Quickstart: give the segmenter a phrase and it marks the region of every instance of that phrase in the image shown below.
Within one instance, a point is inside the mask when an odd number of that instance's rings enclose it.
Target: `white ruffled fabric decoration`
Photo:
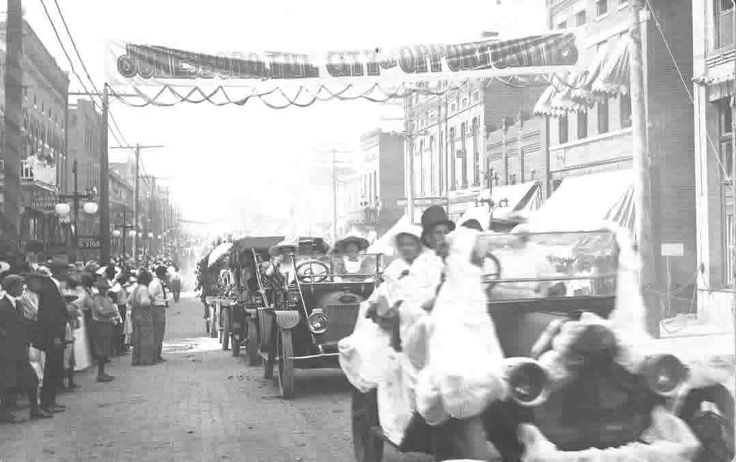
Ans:
[[[408,383],[412,383],[411,367],[406,368],[406,359],[403,354],[395,351],[390,347],[391,335],[364,316],[371,303],[377,302],[380,297],[384,297],[390,306],[407,297],[406,281],[409,277],[401,275],[412,267],[403,260],[397,259],[388,266],[383,274],[384,282],[374,292],[369,299],[361,305],[353,334],[343,339],[338,343],[339,363],[348,380],[355,388],[364,393],[377,389],[378,412],[383,434],[396,445],[400,444],[406,429],[411,419],[413,398],[410,398]]]
[[[446,260],[446,280],[426,321],[425,333],[428,344],[427,364],[418,375],[416,391],[417,410],[430,425],[439,425],[449,418],[466,419],[481,414],[492,401],[503,398],[507,392],[502,370],[503,355],[493,322],[487,312],[486,297],[481,281],[481,269],[470,262],[478,232],[461,227],[450,236],[450,253]]]

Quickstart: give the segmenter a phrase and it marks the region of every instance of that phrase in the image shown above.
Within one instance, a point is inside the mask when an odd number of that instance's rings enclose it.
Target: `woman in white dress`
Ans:
[[[91,309],[93,302],[86,290],[82,286],[81,279],[77,276],[71,276],[67,283],[67,287],[68,295],[74,295],[78,297],[72,304],[77,310],[77,318],[78,322],[75,327],[74,334],[73,352],[74,360],[74,371],[76,372],[85,370],[91,365],[91,356],[90,345],[87,336],[87,327],[85,321],[84,311]]]

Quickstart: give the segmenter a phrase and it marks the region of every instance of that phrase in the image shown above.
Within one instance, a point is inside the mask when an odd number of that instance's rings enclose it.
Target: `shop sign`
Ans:
[[[78,236],[78,247],[81,249],[92,250],[101,249],[100,239],[98,237],[84,236]]]
[[[413,205],[416,207],[428,207],[436,205],[447,207],[449,200],[445,197],[415,197],[413,200]],[[402,199],[397,199],[396,204],[397,206],[402,207],[407,206],[408,202],[407,198],[400,198]]]
[[[27,207],[35,210],[44,211],[53,211],[58,201],[56,194],[50,191],[38,189],[30,190],[26,189],[22,191],[22,204]]]

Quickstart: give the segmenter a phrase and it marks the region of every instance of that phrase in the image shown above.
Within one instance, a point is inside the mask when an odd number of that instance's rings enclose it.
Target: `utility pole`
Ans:
[[[647,143],[647,125],[644,86],[644,78],[640,19],[641,7],[640,0],[631,0],[631,28],[630,32],[632,43],[630,59],[630,88],[632,111],[633,162],[635,178],[635,200],[636,220],[635,229],[639,254],[642,261],[640,284],[646,308],[646,325],[650,334],[658,339],[661,313],[658,297],[654,296],[652,289],[656,287],[655,257],[656,253],[654,238],[652,217],[654,213],[651,183],[651,172],[652,162]]]
[[[332,148],[332,178],[333,200],[333,231],[332,236],[333,246],[337,241],[337,187],[336,164],[336,149]]]
[[[109,264],[111,251],[110,218],[109,183],[109,164],[108,141],[108,120],[109,106],[108,87],[106,83],[103,90],[102,103],[101,149],[100,164],[100,226],[99,230],[100,236],[100,251],[101,263],[104,265]]]
[[[20,237],[21,189],[21,160],[22,88],[22,70],[21,66],[23,25],[21,0],[7,0],[6,41],[7,45],[4,89],[5,93],[5,118],[4,175],[3,208],[2,212],[4,237],[10,242],[19,245]]]
[[[135,235],[133,236],[132,251],[132,257],[134,260],[137,258],[139,230],[139,209],[140,203],[139,199],[140,189],[140,161],[141,149],[149,149],[162,148],[165,146],[159,145],[153,145],[141,146],[139,143],[134,146],[115,146],[110,149],[133,149],[135,152],[135,158],[134,201],[134,217]]]
[[[726,250],[731,252],[730,259],[731,257],[732,285],[732,312],[734,317],[734,328],[736,331],[736,235],[736,141],[736,57],[734,60],[734,78],[732,90],[732,154],[731,165],[732,169],[731,174],[732,200],[732,223],[731,236],[732,248]],[[736,47],[736,0],[733,0],[732,19],[732,35],[734,47]],[[736,334],[733,339],[736,341]]]
[[[412,125],[410,118],[406,116],[405,124],[405,128],[407,144],[408,166],[407,198],[408,215],[410,223],[414,225],[414,169],[413,134],[411,133]]]

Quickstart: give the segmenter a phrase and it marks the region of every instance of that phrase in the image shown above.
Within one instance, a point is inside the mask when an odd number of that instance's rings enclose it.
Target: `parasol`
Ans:
[[[221,259],[228,254],[233,244],[228,242],[227,243],[223,243],[214,248],[210,253],[208,259],[208,267],[212,267]]]

